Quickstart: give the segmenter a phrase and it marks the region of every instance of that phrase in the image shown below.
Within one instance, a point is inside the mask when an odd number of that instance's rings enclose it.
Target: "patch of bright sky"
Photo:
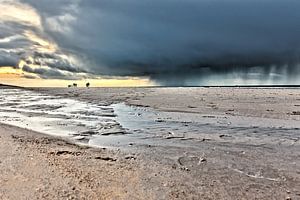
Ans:
[[[26,78],[26,75],[30,75],[25,73],[20,69],[15,69],[11,67],[0,67],[0,83],[5,84],[21,86],[26,87],[66,87],[73,83],[77,83],[79,87],[85,87],[85,85],[88,81],[91,85],[91,87],[136,87],[151,86],[155,86],[155,83],[146,78],[130,78],[130,77],[122,79],[113,78],[113,79],[94,79],[72,80],[48,79],[32,78]]]

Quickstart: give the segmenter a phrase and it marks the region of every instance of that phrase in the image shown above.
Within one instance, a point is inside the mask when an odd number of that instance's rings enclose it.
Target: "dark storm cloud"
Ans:
[[[34,58],[33,63],[31,60],[27,60],[28,64],[42,65],[47,66],[51,68],[67,71],[80,73],[88,72],[83,69],[81,69],[75,66],[66,59],[64,59],[59,55],[51,53],[48,53],[34,52],[33,57]]]
[[[3,66],[9,66],[17,68],[18,60],[16,57],[11,55],[10,53],[4,52],[0,50],[0,67]]]
[[[23,24],[18,23],[14,22],[1,22],[1,18],[0,20],[0,66],[8,66],[17,67],[18,63],[19,63],[20,59],[24,53],[23,48],[26,46],[31,46],[32,44],[33,43],[28,40],[21,34],[25,28]]]
[[[206,75],[236,73],[243,78],[257,74],[256,79],[263,79],[274,74],[287,79],[292,75],[299,74],[300,42],[300,0],[294,0],[156,0],[53,0],[50,4],[48,0],[22,0],[22,2],[32,6],[41,17],[43,33],[60,47],[61,53],[72,55],[77,58],[76,66],[69,64],[67,60],[61,61],[61,58],[46,58],[53,61],[46,64],[52,68],[83,71],[102,75],[125,76],[147,76],[164,84],[186,84],[190,80],[205,79]],[[35,62],[40,62],[39,55]]]
[[[38,68],[35,69],[30,67],[31,66],[25,65],[24,65],[22,69],[23,69],[23,71],[36,74],[44,76],[49,76],[60,77],[64,77],[64,75],[58,71],[54,69],[50,69]]]
[[[26,75],[28,74],[24,75],[23,73],[22,77],[29,79],[37,79],[37,77],[32,75]]]
[[[32,67],[28,65],[24,65],[22,68],[23,71],[26,72],[37,75],[39,77],[45,79],[58,79],[71,80],[75,80],[83,78],[75,74],[70,74],[72,73],[62,71],[54,68],[41,68],[43,67],[37,68],[32,68]],[[31,77],[31,79],[35,77],[36,78],[35,76],[27,74],[26,76],[29,77]]]

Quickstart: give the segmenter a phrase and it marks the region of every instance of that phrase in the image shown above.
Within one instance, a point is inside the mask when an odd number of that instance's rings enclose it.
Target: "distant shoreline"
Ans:
[[[196,87],[203,88],[300,88],[300,85],[202,85],[196,86],[198,85],[183,86],[180,85],[176,86],[147,86],[135,87],[138,88],[176,88],[180,87],[185,88],[198,88]],[[12,85],[2,84],[0,82],[0,88],[42,88],[66,88],[64,87],[50,87],[52,86],[46,87],[24,87]],[[93,88],[135,88],[133,87],[90,87]],[[86,88],[82,86],[80,86],[77,88]]]
[[[21,88],[19,89],[23,88],[23,87],[11,85],[3,84],[0,83],[0,88]]]
[[[179,87],[188,88],[190,87],[195,88],[197,87],[202,88],[236,88],[300,88],[300,85],[208,85],[196,86],[190,85],[192,86],[158,86],[140,87],[143,88],[175,88]]]
[[[299,89],[300,87],[300,85],[231,85],[225,86],[211,85],[213,86],[207,85],[203,85],[205,86],[150,86],[132,87],[89,87],[92,88],[131,88],[253,88],[251,89],[260,88],[260,89],[267,88],[271,89],[276,88],[294,88]],[[50,87],[24,87],[28,89],[29,88],[68,88],[66,87],[54,87],[48,86]],[[86,88],[80,86],[76,88]],[[1,88],[1,84],[0,86]],[[21,86],[20,88],[22,88]]]

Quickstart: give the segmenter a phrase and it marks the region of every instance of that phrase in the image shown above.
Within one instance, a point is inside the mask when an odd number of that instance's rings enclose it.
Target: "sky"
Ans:
[[[65,86],[71,83],[76,82],[83,86],[85,82],[91,82],[91,86],[144,86],[159,85],[166,86],[261,84],[300,84],[300,0],[294,0],[50,0],[0,0],[0,83],[4,83],[27,86]]]

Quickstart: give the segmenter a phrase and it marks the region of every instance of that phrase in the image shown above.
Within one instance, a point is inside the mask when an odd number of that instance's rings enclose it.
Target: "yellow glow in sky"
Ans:
[[[18,74],[22,73],[22,70],[21,69],[17,69],[10,67],[0,67],[0,75],[11,74]]]
[[[91,85],[91,87],[135,87],[152,86],[156,85],[148,79],[144,78],[138,78],[116,79],[97,79],[75,80],[69,80],[47,79],[42,79],[38,78],[34,79],[25,78],[24,75],[27,75],[20,69],[14,69],[10,67],[0,67],[0,83],[25,87],[66,87],[74,83],[78,83],[78,87],[85,87],[85,85],[88,81]]]

